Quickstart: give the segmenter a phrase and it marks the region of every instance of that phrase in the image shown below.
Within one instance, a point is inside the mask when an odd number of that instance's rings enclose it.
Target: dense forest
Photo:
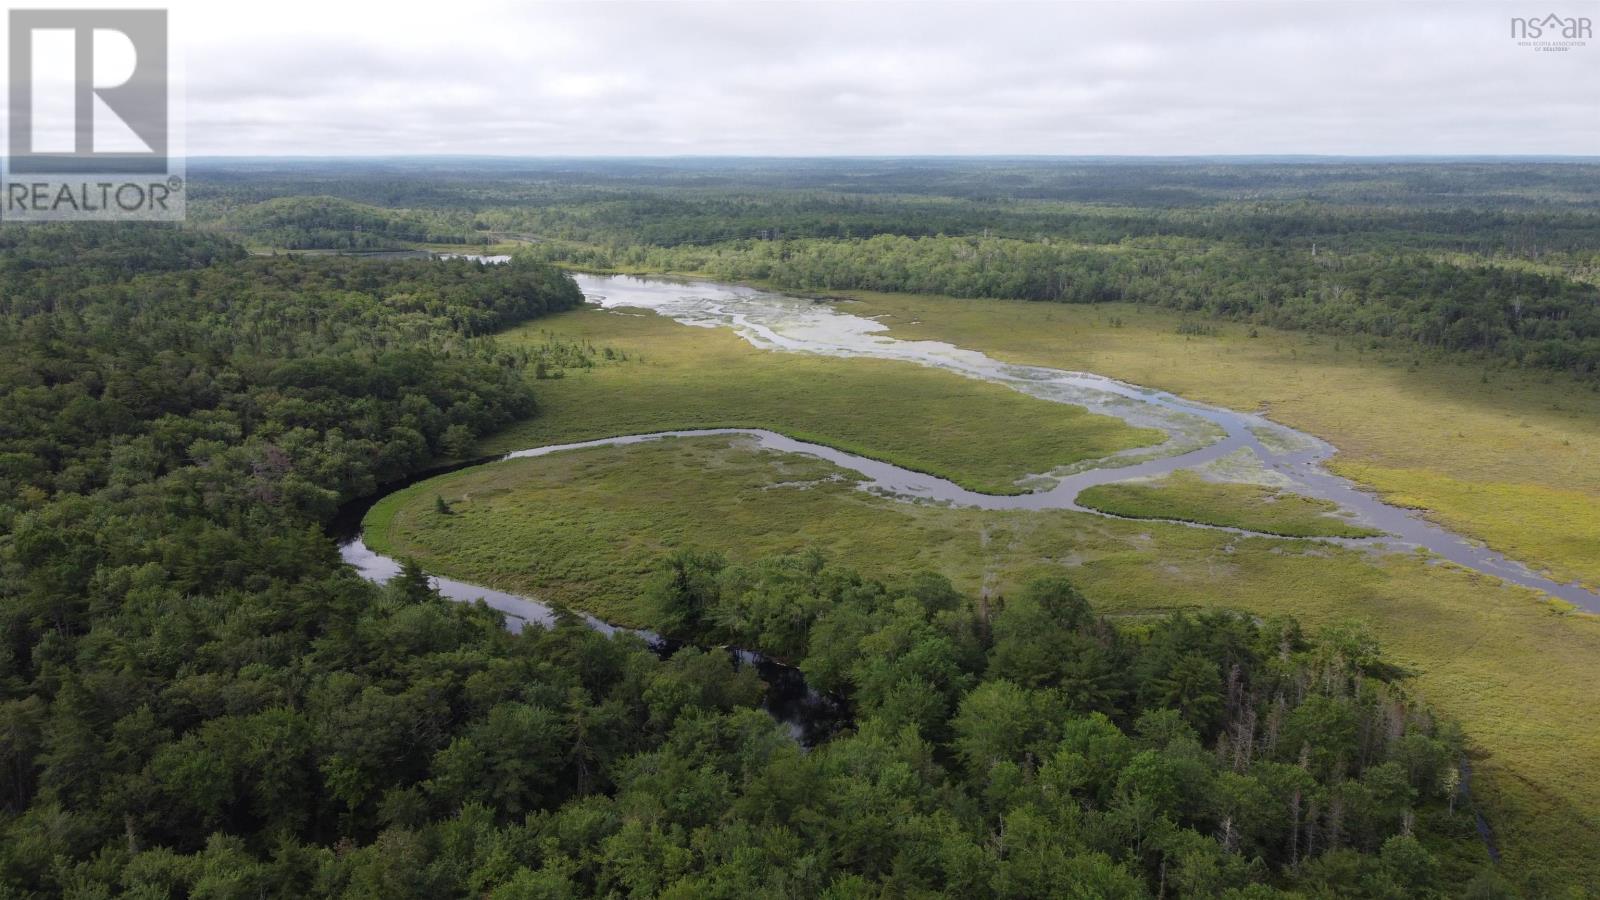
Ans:
[[[1250,247],[1322,247],[1338,251],[1416,249],[1547,260],[1573,253],[1593,264],[1600,235],[1600,165],[1579,163],[1390,163],[1198,161],[1192,163],[1064,160],[623,160],[453,160],[196,162],[196,222],[246,230],[323,217],[336,197],[355,209],[346,213],[424,222],[435,235],[521,234],[581,244],[667,246],[772,238],[861,238],[884,234],[908,236],[989,236],[1105,244],[1162,235]]]
[[[340,504],[461,452],[480,434],[535,412],[529,356],[498,348],[491,332],[581,302],[572,280],[544,264],[249,256],[205,232],[122,227],[0,230],[0,895],[98,897],[996,896],[1502,896],[1459,780],[1464,738],[1412,700],[1370,636],[1354,625],[1306,635],[1293,623],[1224,614],[1114,623],[1096,616],[1070,584],[1050,580],[992,602],[960,596],[938,577],[873,580],[801,555],[741,567],[689,551],[665,560],[643,598],[660,629],[704,647],[734,641],[790,660],[855,713],[851,728],[809,749],[756,707],[764,685],[719,649],[657,653],[634,637],[607,638],[571,619],[513,634],[494,610],[442,601],[415,567],[379,588],[342,565],[325,530]]]
[[[246,206],[214,223],[211,230],[240,235],[267,246],[292,250],[312,249],[367,250],[404,249],[414,243],[467,244],[468,238],[452,228],[432,226],[420,216],[330,197],[285,197]]]
[[[994,238],[916,238],[881,236],[859,241],[794,240],[685,248],[592,249],[540,245],[529,254],[590,267],[702,272],[731,280],[756,280],[794,289],[899,291],[976,298],[1002,298],[1080,303],[1127,302],[1148,304],[1220,318],[1330,334],[1365,335],[1443,350],[1475,353],[1512,364],[1560,370],[1587,378],[1600,378],[1600,286],[1510,268],[1448,263],[1417,255],[1346,255],[1234,250],[1148,243],[1096,248]]]
[[[6,814],[5,885],[57,894],[75,883],[70,868],[91,860],[114,824],[134,848],[162,838],[160,820],[191,821],[186,810],[159,810],[137,795],[110,800],[111,753],[137,752],[123,762],[142,769],[166,743],[223,714],[238,674],[277,659],[275,632],[314,629],[322,605],[353,589],[320,530],[340,502],[372,491],[534,408],[520,358],[498,352],[486,333],[581,301],[571,279],[540,265],[488,267],[468,262],[247,259],[236,245],[166,228],[8,228],[0,255],[0,591],[4,641],[0,646],[0,793]],[[201,688],[190,711],[113,750],[114,735],[157,707],[159,694]],[[207,622],[253,632],[224,651],[231,660],[202,661],[180,635]]]
[[[1595,187],[1600,158],[1543,159],[1531,158],[1160,157],[855,157],[472,158],[419,156],[380,158],[196,158],[190,169],[210,197],[252,202],[283,196],[321,194],[393,207],[471,209],[502,198],[509,206],[556,198],[617,196],[650,190],[675,199],[701,192],[752,198],[836,194],[866,199],[945,198],[962,201],[1027,200],[1161,209],[1200,208],[1230,201],[1309,201],[1321,206],[1435,209],[1463,208],[1596,210],[1600,206]]]
[[[568,621],[510,634],[494,611],[443,602],[415,570],[379,589],[341,567],[324,530],[342,504],[468,450],[477,436],[534,413],[538,379],[584,363],[583,348],[501,349],[492,333],[582,299],[550,261],[595,268],[694,271],[809,290],[891,290],[1076,303],[1139,302],[1220,318],[1393,341],[1594,377],[1600,370],[1600,214],[1586,165],[1262,163],[1244,177],[1236,166],[922,162],[702,167],[684,163],[480,164],[491,172],[349,164],[197,167],[196,228],[37,228],[0,230],[0,617],[0,893],[23,896],[402,896],[753,895],[1410,896],[1501,895],[1460,780],[1464,738],[1417,703],[1359,626],[1302,634],[1294,623],[1224,615],[1113,622],[1097,617],[1067,582],[1039,582],[1011,598],[963,598],[937,577],[873,579],[801,555],[734,567],[713,554],[676,554],[643,599],[655,627],[690,643],[672,655]],[[720,645],[755,647],[791,662],[853,714],[848,729],[808,748],[757,708],[765,686]],[[247,255],[233,240],[282,249],[354,250],[521,241],[517,264]]]
[[[586,162],[510,161],[442,164],[426,174],[398,162],[205,166],[196,217],[201,224],[281,247],[376,247],[382,235],[440,242],[519,241],[534,259],[602,270],[697,273],[809,291],[872,290],[1079,303],[1123,301],[1156,305],[1215,318],[1373,340],[1571,374],[1600,384],[1600,166],[1581,162],[1443,162],[976,160],[795,160]],[[344,198],[282,197],[275,193],[332,193]]]

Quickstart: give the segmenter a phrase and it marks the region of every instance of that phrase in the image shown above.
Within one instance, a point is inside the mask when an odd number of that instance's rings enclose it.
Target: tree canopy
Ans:
[[[646,597],[661,627],[695,645],[663,656],[632,637],[607,638],[571,617],[513,634],[490,608],[443,601],[414,566],[381,588],[342,565],[324,529],[339,504],[461,451],[476,435],[534,411],[528,358],[496,347],[491,331],[581,302],[572,280],[543,265],[247,256],[226,241],[174,230],[43,228],[5,237],[0,284],[0,895],[24,897],[855,896],[1438,896],[1499,890],[1455,777],[1464,739],[1413,699],[1358,625],[1305,635],[1295,623],[1224,614],[1119,622],[1102,619],[1067,581],[1043,580],[1008,598],[965,598],[936,576],[877,578],[837,569],[813,553],[730,567],[713,552],[664,559]],[[809,748],[758,707],[765,685],[717,644],[732,642],[789,660],[854,713],[848,729]]]

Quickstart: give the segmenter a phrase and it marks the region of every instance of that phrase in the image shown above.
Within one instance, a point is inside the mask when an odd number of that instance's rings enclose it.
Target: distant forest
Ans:
[[[1256,160],[919,160],[578,161],[237,163],[198,167],[196,223],[256,242],[289,248],[401,246],[409,242],[520,243],[532,258],[596,270],[684,272],[810,291],[878,290],[1075,303],[1134,302],[1253,324],[1397,342],[1424,350],[1475,356],[1488,364],[1533,367],[1600,381],[1600,162]]]
[[[238,245],[199,231],[125,227],[0,229],[0,897],[570,897],[574,896],[1365,897],[1506,896],[1480,841],[1460,768],[1465,738],[1406,693],[1405,676],[1358,625],[1305,633],[1293,622],[1219,613],[1115,623],[1099,617],[1067,581],[1041,581],[1004,600],[974,601],[935,576],[885,580],[841,570],[810,554],[733,567],[711,554],[664,558],[643,597],[659,628],[707,648],[657,654],[634,637],[607,638],[571,617],[514,635],[490,608],[443,601],[413,565],[381,589],[343,566],[325,529],[343,503],[461,452],[479,435],[537,411],[528,357],[498,347],[491,332],[580,303],[574,281],[548,264],[249,255]],[[714,644],[732,640],[788,658],[853,713],[850,729],[809,750],[756,706],[765,686]]]

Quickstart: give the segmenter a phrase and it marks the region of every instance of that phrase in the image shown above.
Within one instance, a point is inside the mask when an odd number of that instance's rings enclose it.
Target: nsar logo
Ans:
[[[1541,18],[1531,17],[1514,17],[1510,19],[1511,36],[1519,45],[1539,51],[1552,52],[1562,52],[1586,46],[1587,40],[1593,38],[1593,23],[1589,17],[1566,17],[1553,13]]]

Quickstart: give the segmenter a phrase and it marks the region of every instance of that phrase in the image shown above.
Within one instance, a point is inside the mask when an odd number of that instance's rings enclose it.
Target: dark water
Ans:
[[[810,689],[799,669],[778,662],[757,652],[732,647],[723,648],[736,667],[753,667],[766,686],[761,707],[785,726],[800,744],[809,748],[826,740],[851,723],[849,708],[841,701]],[[332,530],[343,560],[355,568],[361,576],[381,585],[400,572],[400,562],[372,551],[361,538],[361,519],[378,499],[403,487],[446,472],[492,460],[483,460],[429,472],[388,487],[380,494],[348,505],[341,511]],[[551,607],[527,597],[438,576],[429,576],[433,587],[449,599],[468,603],[480,600],[506,615],[506,627],[516,633],[530,623],[549,628],[556,623],[557,613]],[[621,634],[637,636],[661,657],[669,657],[686,644],[643,629],[632,629],[612,624],[585,613],[569,611],[593,629],[609,636]]]

